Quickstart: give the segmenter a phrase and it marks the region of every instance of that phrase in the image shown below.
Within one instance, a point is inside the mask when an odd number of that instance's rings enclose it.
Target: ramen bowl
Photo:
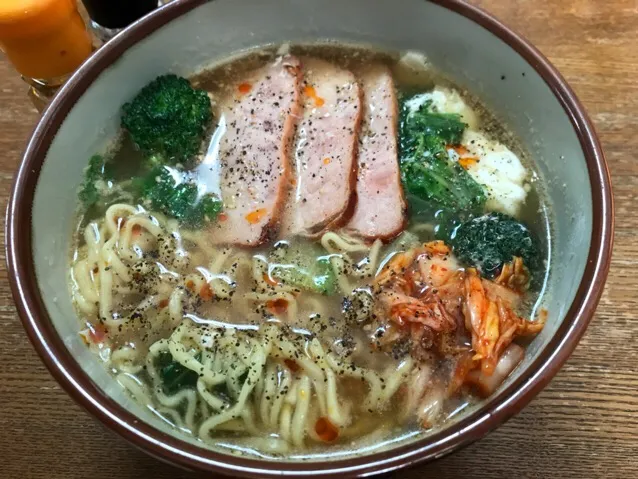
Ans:
[[[522,409],[554,376],[576,346],[593,315],[604,286],[611,255],[613,228],[613,209],[610,180],[603,153],[587,115],[567,84],[553,66],[530,44],[483,11],[457,0],[412,0],[375,2],[373,8],[364,0],[176,0],[130,26],[90,58],[64,86],[37,124],[16,177],[7,213],[6,234],[7,257],[13,294],[27,334],[52,374],[76,401],[117,434],[155,457],[182,467],[251,477],[298,476],[347,477],[380,473],[436,459],[480,438]],[[512,131],[531,154],[553,209],[551,271],[545,303],[550,313],[544,330],[529,344],[524,361],[491,397],[432,431],[371,445],[363,449],[317,455],[310,460],[266,459],[209,446],[180,434],[130,398],[78,336],[78,323],[66,284],[77,191],[88,156],[104,149],[119,129],[119,107],[156,76],[168,72],[189,75],[205,66],[251,48],[286,43],[309,43],[327,40],[347,44],[368,45],[391,51],[416,51],[424,53],[433,67],[481,99]]]

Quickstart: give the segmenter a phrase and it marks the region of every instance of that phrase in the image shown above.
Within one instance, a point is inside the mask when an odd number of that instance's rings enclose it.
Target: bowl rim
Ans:
[[[108,427],[131,443],[157,458],[185,468],[250,477],[299,476],[345,477],[377,474],[439,458],[482,437],[518,412],[547,385],[573,351],[591,320],[603,290],[610,264],[613,239],[614,212],[610,176],[603,152],[593,126],[581,104],[563,78],[544,56],[526,40],[486,12],[461,0],[426,0],[459,14],[489,31],[510,46],[543,78],[569,118],[583,150],[590,178],[593,208],[591,244],[584,273],[575,298],[559,328],[539,355],[519,378],[488,401],[480,408],[450,427],[425,438],[369,455],[331,461],[293,462],[245,458],[201,448],[160,431],[127,411],[100,390],[80,367],[57,334],[44,305],[37,283],[32,256],[31,217],[36,184],[49,147],[69,111],[101,72],[110,66],[131,46],[172,20],[207,2],[207,0],[177,0],[160,8],[131,25],[95,53],[73,74],[41,117],[33,132],[14,180],[5,218],[5,248],[11,288],[20,318],[32,344],[51,373],[73,399]]]

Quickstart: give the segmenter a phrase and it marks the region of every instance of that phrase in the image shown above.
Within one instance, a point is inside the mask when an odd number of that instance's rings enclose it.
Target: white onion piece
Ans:
[[[415,414],[419,401],[423,396],[424,391],[427,389],[432,376],[432,369],[429,365],[423,364],[414,371],[408,384],[407,392],[403,406],[403,410],[401,414],[404,420]]]
[[[423,428],[433,427],[438,422],[437,420],[441,414],[446,397],[446,390],[438,381],[432,383],[430,387],[426,392],[421,400],[417,409],[417,416]]]
[[[498,362],[492,374],[487,376],[483,371],[477,370],[468,373],[467,382],[476,386],[480,394],[485,397],[491,395],[503,382],[522,360],[524,356],[524,349],[520,346],[512,343],[503,353]]]

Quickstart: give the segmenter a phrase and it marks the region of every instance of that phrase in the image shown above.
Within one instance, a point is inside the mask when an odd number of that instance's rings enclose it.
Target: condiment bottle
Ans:
[[[93,51],[92,39],[77,9],[76,0],[0,0],[0,46],[16,69],[31,87],[29,93],[37,108],[41,110],[59,87],[68,77]]]
[[[153,10],[158,7],[158,0],[82,0],[83,3],[91,20],[91,25],[94,35],[104,42],[108,41],[122,29]]]

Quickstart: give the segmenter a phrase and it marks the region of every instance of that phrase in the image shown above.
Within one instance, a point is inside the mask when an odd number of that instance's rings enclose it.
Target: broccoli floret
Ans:
[[[521,257],[529,270],[533,273],[537,271],[540,263],[538,242],[528,228],[510,216],[500,213],[490,213],[472,219],[461,224],[455,229],[451,239],[455,254],[462,263],[477,268],[481,274],[489,278],[497,276],[503,264],[512,261],[513,257]]]
[[[121,125],[129,134],[134,143],[153,164],[168,164],[187,163],[198,153],[205,133],[212,120],[211,102],[205,91],[194,89],[186,79],[173,75],[165,75],[157,78],[141,90],[133,100],[122,107]]]
[[[427,203],[433,212],[441,209],[451,212],[480,210],[487,199],[483,188],[457,163],[450,160],[446,150],[446,145],[450,144],[454,145],[459,144],[466,126],[459,115],[438,113],[431,111],[431,102],[425,102],[416,109],[411,107],[409,98],[402,103],[400,124],[400,165],[402,180],[407,193]]]
[[[280,281],[284,284],[309,291],[327,295],[335,294],[337,287],[337,279],[329,259],[325,257],[320,257],[321,253],[318,248],[314,248],[308,245],[300,246],[288,247],[285,252],[270,269],[270,274],[273,279]]]
[[[178,220],[184,226],[192,228],[202,227],[207,223],[214,221],[222,209],[222,203],[217,196],[209,193],[201,195],[195,182],[187,181],[180,171],[163,167],[157,167],[137,183],[137,188],[142,199],[150,203],[152,208]]]
[[[103,198],[109,194],[109,182],[113,177],[110,165],[106,163],[104,157],[100,155],[94,155],[89,159],[89,163],[85,171],[84,181],[80,190],[78,196],[84,207],[87,209],[99,203]]]

